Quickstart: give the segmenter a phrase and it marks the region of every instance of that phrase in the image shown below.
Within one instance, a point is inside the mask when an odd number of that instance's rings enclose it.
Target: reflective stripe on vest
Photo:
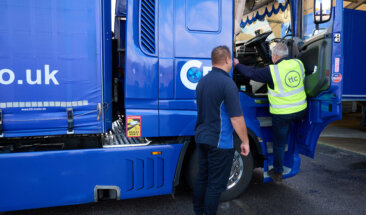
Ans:
[[[268,93],[273,96],[276,97],[285,97],[289,96],[294,95],[304,90],[304,86],[301,86],[303,87],[297,89],[293,91],[285,92],[279,94],[272,91],[269,91]]]
[[[305,100],[291,104],[279,105],[275,105],[271,104],[270,103],[271,107],[276,108],[280,108],[278,109],[285,108],[289,108],[298,106],[306,103],[306,100]]]
[[[268,87],[268,97],[270,101],[270,112],[273,114],[288,114],[298,112],[306,108],[307,107],[306,100],[306,96],[304,88],[304,84],[305,72],[304,68],[300,60],[294,59],[290,60],[285,60],[281,61],[278,65],[270,65],[271,75],[273,80],[274,86],[273,90]]]

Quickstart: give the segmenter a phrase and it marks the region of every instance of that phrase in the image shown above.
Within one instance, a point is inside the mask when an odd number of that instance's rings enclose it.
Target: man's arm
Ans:
[[[271,75],[269,66],[268,66],[261,68],[255,68],[251,66],[246,66],[242,64],[239,63],[238,59],[235,59],[234,57],[234,66],[237,71],[245,77],[255,81],[264,83],[269,84],[269,85],[273,90],[273,81]]]
[[[230,117],[231,122],[235,130],[241,141],[242,142],[240,147],[241,149],[241,153],[244,157],[248,155],[250,151],[249,146],[249,142],[247,134],[247,130],[242,111],[239,96],[238,90],[235,84],[231,79],[230,82],[226,85],[225,89],[225,93],[224,100],[225,106]]]
[[[237,117],[231,117],[230,119],[235,131],[239,137],[241,141],[241,145],[240,146],[241,150],[241,154],[244,156],[246,156],[248,155],[250,151],[248,135],[247,134],[247,129],[244,118],[243,116],[239,116]]]

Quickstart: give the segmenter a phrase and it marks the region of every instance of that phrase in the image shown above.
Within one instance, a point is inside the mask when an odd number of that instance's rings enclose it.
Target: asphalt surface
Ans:
[[[330,124],[323,130],[318,142],[328,145],[336,146],[338,148],[353,151],[361,154],[366,155],[366,127],[360,125],[362,116],[361,113],[348,113],[343,115],[342,120],[334,122]]]
[[[218,214],[228,214],[232,215],[239,214],[255,215],[268,214],[294,215],[295,214],[366,214],[366,156],[348,151],[324,145],[318,145],[315,160],[306,157],[302,157],[302,164],[300,173],[296,176],[286,180],[281,185],[271,184],[262,184],[263,179],[261,170],[256,170],[252,181],[247,190],[238,198],[232,201],[220,204]],[[22,211],[12,212],[3,214],[35,214],[39,215],[52,214],[79,214],[90,214],[94,215],[105,214],[124,214],[128,215],[163,214],[171,214],[175,215],[192,214],[191,193],[181,188],[176,191],[175,200],[171,195],[109,202],[104,202],[82,205],[69,206]]]

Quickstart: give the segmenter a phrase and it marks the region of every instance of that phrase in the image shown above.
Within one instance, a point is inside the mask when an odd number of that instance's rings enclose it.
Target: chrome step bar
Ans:
[[[126,132],[124,123],[122,118],[119,118],[119,119],[113,122],[112,125],[112,130],[107,133],[104,133],[102,139],[103,144],[103,148],[123,147],[140,146],[144,146],[148,145],[152,142],[146,138],[139,137],[137,138],[129,138],[126,136]]]

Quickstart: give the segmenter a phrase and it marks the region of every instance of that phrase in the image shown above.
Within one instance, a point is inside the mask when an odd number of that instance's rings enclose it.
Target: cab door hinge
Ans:
[[[67,108],[66,113],[67,111],[67,117],[68,127],[67,134],[74,134],[73,117],[74,119],[73,114],[73,109],[71,108]]]
[[[341,41],[341,34],[339,33],[335,33],[334,36],[334,42],[336,43],[340,43]]]

